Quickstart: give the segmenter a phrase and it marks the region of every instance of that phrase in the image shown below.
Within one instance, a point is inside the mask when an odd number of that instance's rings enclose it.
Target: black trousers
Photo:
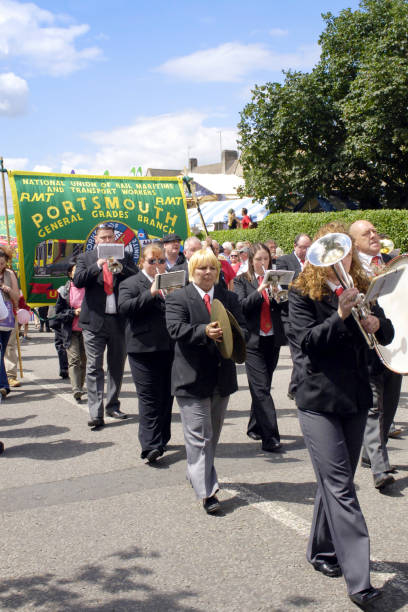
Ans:
[[[277,365],[279,357],[280,346],[276,346],[274,336],[260,336],[259,347],[255,349],[247,347],[247,353],[245,365],[252,402],[251,407],[250,419],[248,424],[247,433],[251,432],[260,435],[263,443],[267,443],[270,438],[274,438],[280,442],[280,437],[278,427],[275,406],[271,394],[272,377]]]
[[[171,393],[171,370],[173,359],[173,351],[158,351],[146,353],[128,353],[128,359],[132,375],[136,388],[139,404],[139,439],[142,450],[141,458],[146,457],[150,450],[157,449],[162,453],[171,436],[171,416],[173,400]]]
[[[340,564],[350,595],[370,587],[370,573],[369,569],[370,553],[369,537],[366,524],[358,501],[354,483],[354,476],[361,449],[366,418],[366,410],[352,415],[342,415],[299,410],[298,415],[306,446],[309,452],[318,483],[311,532],[307,552],[308,562],[323,561]]]

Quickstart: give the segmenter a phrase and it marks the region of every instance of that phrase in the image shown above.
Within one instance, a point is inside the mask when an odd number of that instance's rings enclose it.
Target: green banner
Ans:
[[[169,233],[177,233],[184,240],[189,234],[189,228],[182,180],[175,177],[130,177],[88,176],[72,174],[40,174],[32,172],[13,171],[8,173],[12,192],[19,254],[20,284],[27,302],[34,307],[55,303],[58,287],[65,283],[67,262],[75,255],[94,248],[95,230],[100,223],[110,223],[114,228],[116,242],[124,242],[126,251],[131,253],[137,264],[142,246],[154,239],[158,239]]]

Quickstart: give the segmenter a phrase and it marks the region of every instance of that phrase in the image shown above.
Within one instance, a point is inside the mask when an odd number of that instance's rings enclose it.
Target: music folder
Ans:
[[[276,282],[281,285],[289,285],[292,280],[294,275],[294,271],[288,270],[279,270],[266,270],[264,276],[264,281],[269,283]]]
[[[383,274],[381,274],[373,278],[367,291],[365,297],[364,302],[368,304],[375,301],[382,296],[393,292],[399,281],[404,271],[404,267],[401,267]]]
[[[97,245],[97,249],[98,259],[107,259],[112,258],[116,260],[124,259],[124,243],[102,243]]]
[[[186,275],[185,270],[180,270],[178,271],[169,272],[161,274],[156,274],[155,278],[156,288],[159,290],[166,290],[179,287],[184,287],[186,283]]]

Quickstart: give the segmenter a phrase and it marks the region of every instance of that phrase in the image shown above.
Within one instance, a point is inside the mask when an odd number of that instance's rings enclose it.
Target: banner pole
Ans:
[[[8,245],[10,245],[10,236],[9,223],[8,214],[7,201],[4,175],[7,171],[4,167],[3,161],[3,157],[0,157],[0,170],[2,178],[3,197],[5,213],[6,228]]]

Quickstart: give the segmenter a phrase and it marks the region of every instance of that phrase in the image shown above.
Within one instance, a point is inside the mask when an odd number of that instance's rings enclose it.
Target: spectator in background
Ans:
[[[247,272],[248,270],[248,260],[250,249],[248,246],[242,246],[239,251],[240,261],[240,266],[238,270],[237,275],[239,275]]]
[[[230,256],[230,261],[231,265],[236,275],[238,271],[241,264],[240,259],[239,252],[236,250],[232,250]]]
[[[227,241],[222,244],[223,252],[223,254],[227,261],[230,263],[230,255],[233,248],[233,247],[232,243]]]
[[[195,236],[191,236],[185,240],[184,245],[184,249],[183,254],[184,252],[185,260],[180,264],[176,265],[171,269],[174,271],[184,270],[186,274],[186,285],[189,281],[188,266],[188,262],[192,255],[197,251],[202,249],[202,245],[200,240]]]
[[[229,211],[228,209],[228,228],[229,230],[236,229],[239,227],[239,222],[236,216],[234,209],[230,209]]]
[[[251,223],[251,218],[248,214],[248,210],[246,208],[242,208],[241,214],[242,214],[241,224],[241,228],[244,229],[248,229]]]
[[[175,266],[181,264],[186,260],[182,252],[180,252],[181,242],[181,237],[174,233],[163,236],[162,240],[162,244],[165,252],[166,262],[166,270],[169,271]]]

